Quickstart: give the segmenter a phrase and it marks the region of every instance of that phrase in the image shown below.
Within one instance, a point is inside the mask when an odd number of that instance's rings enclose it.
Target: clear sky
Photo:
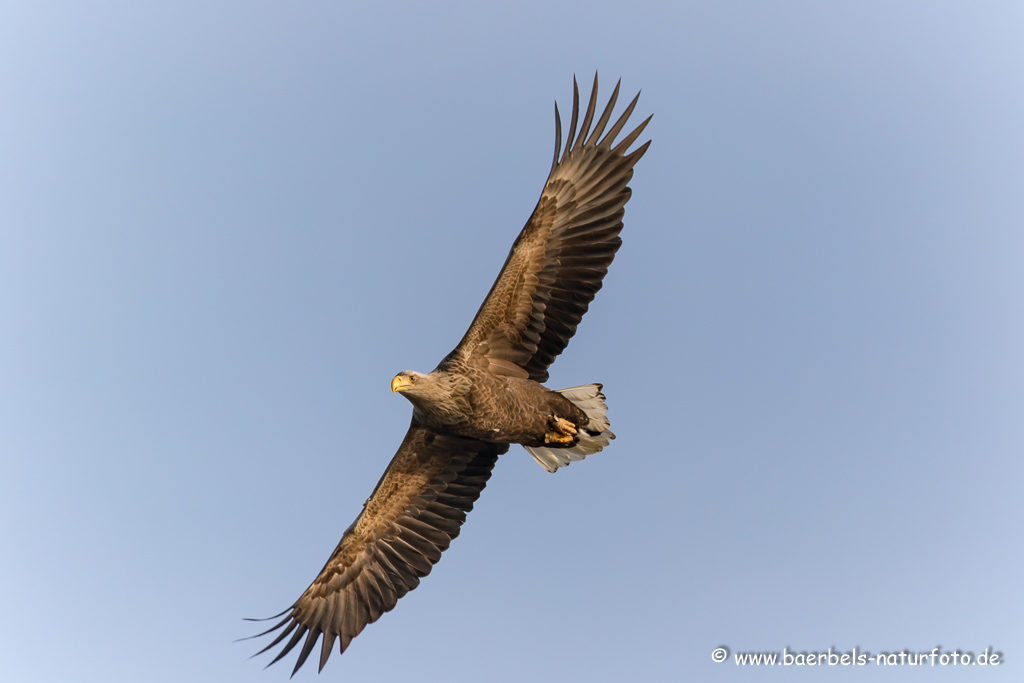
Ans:
[[[0,681],[82,682],[286,681],[291,663],[263,670],[246,616],[264,617],[286,608],[311,581],[375,484],[406,430],[411,406],[388,389],[400,369],[429,370],[458,342],[535,203],[551,162],[554,99],[569,110],[574,73],[586,92],[597,69],[606,95],[621,75],[624,97],[643,89],[636,120],[653,112],[651,149],[635,170],[620,254],[576,337],[552,369],[551,387],[603,381],[617,440],[605,452],[550,475],[517,446],[502,459],[460,537],[418,589],[330,661],[320,681],[874,681],[873,667],[767,667],[753,671],[711,660],[714,647],[744,652],[1000,651],[1007,663],[975,672],[951,666],[889,668],[885,680],[1021,681],[1024,554],[1024,6],[1015,2],[670,2],[650,3],[4,2],[0,7]],[[311,663],[295,679],[317,679]]]

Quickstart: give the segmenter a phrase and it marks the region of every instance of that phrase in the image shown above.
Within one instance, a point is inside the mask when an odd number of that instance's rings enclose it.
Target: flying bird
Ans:
[[[633,167],[646,151],[650,141],[628,152],[650,120],[650,116],[616,144],[615,140],[635,108],[639,93],[604,135],[619,92],[619,83],[593,128],[598,85],[597,77],[577,136],[579,92],[575,79],[570,127],[565,149],[561,149],[561,119],[555,105],[555,150],[551,169],[538,203],[515,242],[502,269],[461,341],[430,373],[405,370],[392,379],[391,388],[413,403],[412,422],[401,444],[358,517],[346,531],[319,575],[291,607],[269,619],[284,618],[255,638],[281,631],[258,655],[284,642],[272,665],[303,641],[292,675],[300,669],[322,636],[319,667],[322,671],[336,642],[342,654],[356,635],[390,609],[429,572],[455,537],[490,477],[497,458],[513,444],[521,444],[549,473],[602,450],[612,438],[600,383],[552,391],[543,386],[551,363],[565,348],[598,290],[618,248]]]

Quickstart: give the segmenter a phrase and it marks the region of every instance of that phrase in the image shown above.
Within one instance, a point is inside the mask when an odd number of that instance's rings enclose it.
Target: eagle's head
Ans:
[[[418,372],[410,370],[404,370],[393,378],[391,385],[392,393],[401,393],[407,397],[416,396],[423,394],[430,383],[428,376]]]
[[[447,414],[460,409],[456,396],[460,394],[456,387],[466,383],[464,378],[438,369],[428,374],[407,370],[395,376],[391,384],[392,392],[401,394],[416,406],[433,414]]]
[[[410,370],[406,370],[395,376],[391,384],[392,392],[401,394],[416,405],[425,406],[440,403],[449,399],[451,393],[447,373],[436,371],[426,374]]]

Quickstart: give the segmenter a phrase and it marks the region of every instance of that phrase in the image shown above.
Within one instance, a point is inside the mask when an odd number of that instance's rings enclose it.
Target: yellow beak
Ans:
[[[399,375],[394,378],[391,384],[391,388],[393,393],[401,391],[408,387],[412,385],[412,383],[409,378],[405,376]]]

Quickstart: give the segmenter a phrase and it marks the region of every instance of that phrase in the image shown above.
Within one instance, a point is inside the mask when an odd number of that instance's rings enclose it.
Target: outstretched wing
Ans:
[[[580,97],[575,80],[572,117],[568,140],[560,159],[561,125],[556,104],[556,140],[553,164],[540,199],[530,219],[515,242],[500,273],[462,341],[442,363],[477,362],[497,374],[547,381],[549,365],[565,348],[594,297],[620,245],[624,207],[632,192],[627,185],[633,174],[633,167],[648,149],[649,141],[627,155],[627,150],[643,131],[650,116],[613,148],[614,142],[636,105],[638,94],[602,139],[620,89],[618,84],[592,132],[590,128],[597,105],[597,75],[578,137],[576,131]]]
[[[508,450],[508,446],[440,434],[413,424],[358,518],[352,523],[318,577],[290,608],[276,617],[286,615],[278,624],[254,637],[281,631],[258,655],[274,647],[291,634],[271,665],[291,651],[306,635],[292,675],[303,665],[319,639],[323,635],[319,665],[322,670],[337,639],[342,653],[363,628],[394,607],[398,599],[417,586],[456,536],[489,478],[497,457]]]

